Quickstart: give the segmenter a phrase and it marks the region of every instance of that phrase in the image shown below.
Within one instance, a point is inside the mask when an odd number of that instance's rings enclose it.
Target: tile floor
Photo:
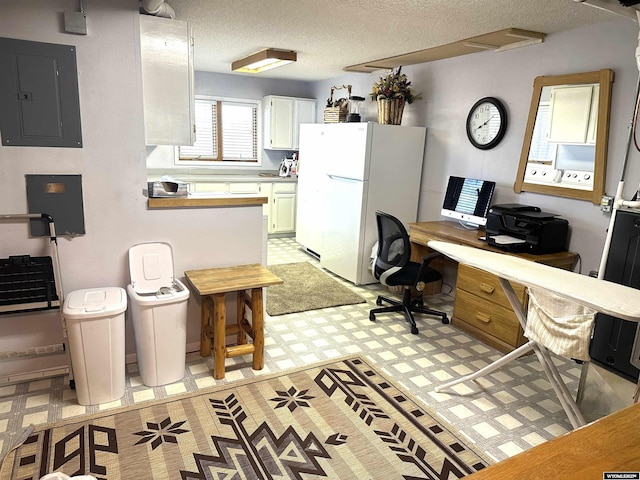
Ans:
[[[449,325],[442,325],[438,319],[423,317],[418,320],[420,335],[411,335],[406,322],[399,316],[380,316],[374,324],[369,321],[368,313],[381,289],[379,285],[358,287],[334,277],[364,297],[367,303],[265,318],[265,368],[258,372],[252,370],[250,357],[227,358],[227,374],[224,380],[214,380],[211,374],[212,360],[200,358],[198,353],[188,354],[185,376],[182,381],[162,387],[147,387],[141,383],[136,364],[127,365],[126,392],[123,398],[108,404],[81,406],[77,404],[75,392],[68,387],[68,377],[57,377],[19,384],[0,386],[0,459],[25,427],[165,397],[341,356],[356,354],[365,356],[454,426],[481,449],[496,460],[504,459],[569,431],[571,427],[534,355],[523,358],[479,380],[455,386],[447,393],[434,393],[434,386],[478,369],[497,359],[500,353]],[[634,385],[612,374],[605,380],[597,369],[591,368],[582,405],[585,416],[590,420],[630,403]],[[308,261],[317,266],[318,262],[300,250],[293,238],[276,238],[268,242],[268,264]],[[580,367],[573,362],[557,357],[555,361],[570,391],[577,391]],[[452,313],[453,298],[446,293],[426,298],[428,305]]]

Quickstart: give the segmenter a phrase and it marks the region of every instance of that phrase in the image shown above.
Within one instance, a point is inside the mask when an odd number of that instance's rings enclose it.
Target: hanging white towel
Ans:
[[[567,300],[556,295],[549,291],[535,288],[529,288],[529,304],[526,328],[524,334],[527,338],[540,344],[559,355],[578,360],[589,361],[589,344],[596,311],[592,309]]]
[[[69,476],[63,473],[59,472],[48,474],[40,478],[40,480],[97,480],[96,478],[90,475],[85,475],[69,477]]]

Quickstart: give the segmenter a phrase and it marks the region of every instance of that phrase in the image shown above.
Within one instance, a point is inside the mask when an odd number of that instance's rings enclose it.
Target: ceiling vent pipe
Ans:
[[[173,8],[163,0],[142,0],[142,9],[149,14],[162,17],[173,19],[175,18],[175,12]]]

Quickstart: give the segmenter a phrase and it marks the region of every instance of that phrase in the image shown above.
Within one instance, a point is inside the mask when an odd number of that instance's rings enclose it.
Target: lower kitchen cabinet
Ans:
[[[200,193],[207,193],[258,194],[268,198],[268,202],[263,205],[263,212],[268,218],[268,234],[283,234],[295,232],[296,206],[296,196],[297,184],[293,182],[252,182],[222,181],[211,181],[209,182],[197,182],[192,185],[192,191]]]
[[[286,183],[278,184],[274,183],[273,188],[270,214],[269,215],[269,233],[284,233],[295,232],[296,206],[296,183]]]

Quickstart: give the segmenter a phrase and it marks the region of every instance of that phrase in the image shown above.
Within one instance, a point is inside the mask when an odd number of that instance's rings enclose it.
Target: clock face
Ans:
[[[466,126],[467,135],[471,143],[476,147],[480,149],[489,149],[495,147],[502,139],[506,131],[507,121],[506,109],[498,99],[491,97],[485,97],[474,104],[469,113]]]

